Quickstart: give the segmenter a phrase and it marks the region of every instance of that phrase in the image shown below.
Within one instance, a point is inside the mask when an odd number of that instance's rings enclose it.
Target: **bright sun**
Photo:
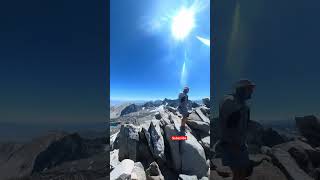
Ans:
[[[177,40],[182,40],[186,38],[195,26],[194,12],[190,9],[182,8],[173,19],[172,21],[171,30],[173,37]]]

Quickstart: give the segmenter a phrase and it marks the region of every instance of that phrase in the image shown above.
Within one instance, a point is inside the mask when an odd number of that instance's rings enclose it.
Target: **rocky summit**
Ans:
[[[104,178],[108,177],[108,171],[105,167],[105,163],[108,158],[106,148],[106,142],[105,137],[90,139],[86,139],[75,133],[72,134],[59,132],[53,132],[33,140],[22,144],[10,143],[4,143],[0,144],[0,180],[47,180],[51,179],[76,180],[84,180]]]
[[[252,166],[252,172],[248,175],[248,180],[320,180],[320,149],[318,145],[320,141],[319,136],[320,131],[316,131],[320,127],[319,120],[314,116],[296,117],[296,127],[299,131],[299,135],[294,138],[289,138],[273,129],[269,127],[267,128],[255,121],[249,121],[249,129],[247,142],[249,151],[249,156]],[[219,149],[214,146],[211,146],[210,173],[210,178],[219,180],[228,179],[232,179],[232,172],[230,168],[222,164],[219,154]],[[216,135],[217,129],[216,123],[219,119],[214,119],[211,123],[211,143],[215,144],[217,139]]]
[[[177,110],[177,101],[166,99],[162,101],[148,102],[141,106],[141,108],[132,108],[133,111],[117,119],[119,123],[119,127],[115,128],[110,138],[110,168],[111,172],[110,179],[115,180],[127,179],[142,180],[204,180],[208,179],[217,180],[221,180],[232,179],[232,172],[229,166],[223,166],[221,154],[216,146],[218,139],[218,118],[214,118],[210,113],[210,99],[204,98],[201,105],[193,102],[189,106],[190,113],[185,130],[180,130],[181,122],[181,116]],[[248,175],[248,180],[320,180],[320,121],[314,116],[305,116],[295,118],[296,123],[296,127],[286,127],[285,132],[277,128],[283,125],[273,126],[260,123],[261,121],[250,120],[249,123],[247,142],[252,168]],[[178,141],[172,140],[172,136],[178,136],[182,135],[187,137],[187,140]]]
[[[196,104],[194,101],[189,108],[191,114],[184,130],[180,128],[181,124],[181,116],[177,110],[176,106],[177,102],[173,100],[166,99],[162,102],[158,101],[154,103],[149,102],[144,105],[144,111],[148,109],[152,109],[153,114],[147,118],[143,117],[134,123],[127,122],[121,124],[120,128],[110,138],[110,167],[111,171],[110,175],[110,179],[115,180],[125,179],[150,180],[162,180],[193,179],[208,179],[210,162],[209,158],[210,150],[210,123],[209,118],[210,112],[208,106]],[[172,140],[172,136],[186,136],[187,140]]]

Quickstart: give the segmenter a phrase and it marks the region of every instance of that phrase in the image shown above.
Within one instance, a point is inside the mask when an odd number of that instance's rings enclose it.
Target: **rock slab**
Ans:
[[[134,162],[132,160],[128,159],[124,159],[119,165],[115,167],[115,169],[111,171],[110,176],[110,180],[122,180],[131,179],[131,174],[133,170],[134,166]]]

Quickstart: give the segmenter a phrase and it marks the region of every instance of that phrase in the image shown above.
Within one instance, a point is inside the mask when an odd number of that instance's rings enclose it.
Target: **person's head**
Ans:
[[[189,91],[189,87],[184,87],[183,92],[187,94]]]
[[[235,86],[235,92],[238,97],[242,100],[244,101],[250,99],[255,87],[255,84],[249,80],[245,79],[238,81]]]

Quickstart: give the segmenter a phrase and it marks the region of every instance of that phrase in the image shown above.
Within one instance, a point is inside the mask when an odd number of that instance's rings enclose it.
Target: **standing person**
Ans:
[[[179,112],[182,116],[181,129],[179,130],[185,130],[185,125],[189,115],[188,108],[188,95],[187,95],[189,91],[189,88],[187,87],[186,86],[183,90],[183,92],[179,94],[179,103],[178,110]]]
[[[255,84],[248,80],[241,80],[236,83],[234,93],[226,96],[220,104],[219,109],[219,121],[220,139],[218,144],[221,149],[222,157],[223,164],[230,167],[233,173],[233,180],[245,180],[251,170],[251,166],[248,152],[246,143],[246,139],[248,127],[248,123],[250,119],[250,110],[246,103],[247,100],[251,99],[251,96],[255,87]]]

